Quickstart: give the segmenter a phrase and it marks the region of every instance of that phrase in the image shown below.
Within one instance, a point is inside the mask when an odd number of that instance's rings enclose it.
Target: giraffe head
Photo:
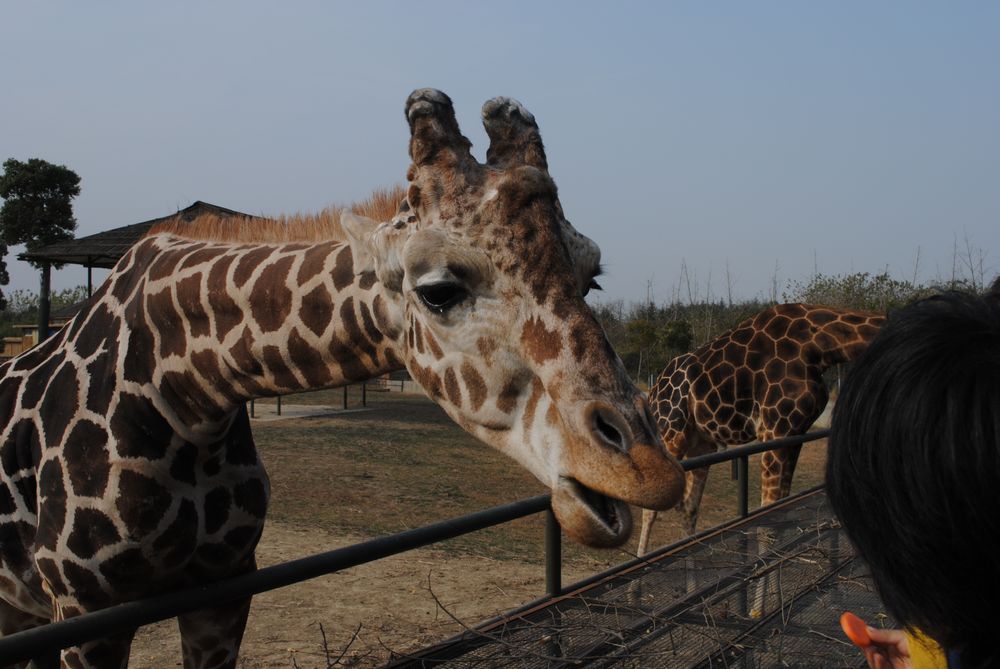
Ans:
[[[450,99],[438,90],[422,89],[411,94],[405,108],[411,131],[407,197],[394,221],[381,224],[349,214],[343,219],[355,260],[355,271],[375,271],[397,324],[400,356],[411,374],[456,422],[485,442],[512,456],[552,489],[554,510],[569,536],[588,545],[615,546],[627,540],[632,529],[628,503],[660,509],[674,505],[682,492],[683,471],[662,445],[645,399],[630,380],[584,298],[599,270],[599,249],[565,220],[533,116],[515,101],[499,97],[484,104],[482,116],[490,141],[486,165],[478,163],[470,153],[470,142],[460,133]]]

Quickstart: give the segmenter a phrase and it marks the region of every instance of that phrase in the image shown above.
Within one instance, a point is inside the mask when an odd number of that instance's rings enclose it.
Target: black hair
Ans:
[[[1000,655],[994,635],[1000,622],[1000,294],[980,296],[951,292],[924,299],[894,313],[852,367],[841,390],[833,416],[826,475],[828,497],[857,550],[867,562],[886,608],[902,626],[920,629],[947,648],[959,651],[968,666],[990,666]]]

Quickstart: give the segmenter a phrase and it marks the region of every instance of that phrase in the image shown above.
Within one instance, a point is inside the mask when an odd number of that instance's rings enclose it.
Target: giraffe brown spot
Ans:
[[[233,499],[236,506],[243,509],[252,515],[258,518],[263,519],[266,513],[268,498],[267,490],[263,482],[258,479],[250,479],[236,486],[233,491]]]
[[[260,529],[256,526],[241,526],[228,531],[225,535],[223,539],[225,543],[238,553],[243,553],[249,548],[256,544],[260,534]]]
[[[412,362],[411,372],[416,380],[432,399],[439,399],[444,398],[441,378],[431,369],[422,367],[418,363]]]
[[[85,318],[78,316],[76,322],[85,324],[74,340],[74,349],[81,358],[89,358],[104,346],[109,337],[117,334],[119,328],[117,321],[104,304],[97,304]]]
[[[303,285],[311,279],[323,272],[327,258],[331,256],[335,244],[327,243],[308,247],[302,254],[302,261],[300,265],[296,279],[299,286]]]
[[[289,336],[288,349],[292,364],[296,366],[306,379],[307,385],[311,388],[319,388],[332,383],[332,377],[320,353],[301,337],[297,330],[293,328]]]
[[[41,452],[38,432],[33,420],[29,418],[22,418],[9,428],[8,436],[0,451],[0,461],[5,475],[11,477],[21,471],[36,468],[41,456]]]
[[[122,393],[114,413],[110,418],[109,426],[116,443],[116,449],[120,457],[134,457],[149,460],[157,460],[164,457],[174,432],[170,425],[148,398],[128,393]]]
[[[109,455],[107,448],[108,436],[104,428],[89,420],[83,419],[76,423],[64,445],[63,452],[73,492],[78,496],[99,497],[104,494],[110,473]]]
[[[175,453],[170,469],[171,476],[177,481],[191,485],[197,485],[196,468],[198,449],[193,444],[185,443]]]
[[[478,351],[484,362],[487,366],[491,366],[493,356],[498,349],[497,343],[494,338],[483,337],[479,337],[476,342]]]
[[[8,484],[0,481],[0,515],[5,515],[14,513],[17,509],[17,505]]]
[[[444,386],[446,395],[449,401],[454,405],[458,407],[462,407],[462,396],[458,384],[456,375],[453,369],[449,367],[445,370],[444,377]]]
[[[335,261],[331,276],[336,290],[340,291],[353,283],[355,278],[353,261],[353,257],[349,246],[345,245],[337,255]]]
[[[0,426],[4,426],[8,425],[13,414],[18,405],[18,393],[20,389],[20,379],[16,377],[6,377],[0,380]]]
[[[273,376],[275,384],[284,388],[289,389],[298,388],[299,384],[292,370],[286,363],[281,353],[281,351],[277,346],[269,345],[263,347],[262,356],[264,364],[270,375]]]
[[[17,480],[14,485],[20,500],[19,502],[24,508],[34,510],[37,508],[36,486],[34,477],[28,477]]]
[[[410,333],[410,346],[411,350],[416,350],[419,354],[423,355],[425,352],[424,340],[422,334],[422,328],[420,324],[420,321],[415,319],[412,323]]]
[[[332,320],[334,305],[328,290],[321,284],[302,297],[299,317],[303,324],[317,336],[321,336]]]
[[[485,401],[487,396],[487,388],[484,379],[475,368],[467,361],[463,361],[461,368],[461,374],[467,390],[469,393],[473,411],[477,411],[481,408]]]
[[[216,336],[220,340],[243,321],[243,314],[238,305],[226,291],[228,271],[236,256],[221,256],[209,269],[207,280],[207,284],[211,289],[207,293],[210,310],[215,324]]]
[[[233,279],[236,286],[242,288],[249,280],[252,274],[259,266],[263,264],[274,250],[266,247],[257,247],[239,256],[237,263],[233,272]]]
[[[159,391],[165,401],[176,414],[179,420],[186,425],[195,425],[205,420],[214,421],[223,419],[227,413],[206,390],[195,375],[188,371],[181,372],[167,371],[162,374]]]
[[[165,487],[150,477],[126,469],[121,471],[119,483],[119,495],[116,501],[116,508],[130,535],[134,538],[146,537],[155,530],[172,503],[172,496]]]
[[[73,528],[67,540],[67,547],[78,557],[86,559],[93,557],[96,552],[102,548],[114,544],[122,539],[111,519],[105,514],[98,510],[84,507],[77,509],[74,515]]]
[[[31,558],[28,551],[34,544],[34,528],[23,522],[7,522],[0,524],[0,546],[4,547],[0,555],[0,565],[6,567],[8,571],[17,574],[23,573],[31,569]]]
[[[428,348],[436,360],[441,360],[444,356],[444,354],[436,339],[430,329],[425,329],[425,340]]]
[[[218,354],[216,350],[208,349],[190,353],[189,358],[193,367],[205,381],[208,387],[219,393],[229,402],[235,405],[242,403],[245,399],[233,385],[229,377],[223,373],[220,367]]]
[[[60,368],[50,383],[51,388],[59,389],[55,392],[51,391],[46,393],[41,402],[39,411],[44,429],[47,447],[55,447],[61,443],[67,426],[77,413],[79,392],[76,368],[67,361]]]
[[[376,326],[369,306],[364,302],[359,302],[359,311],[361,315],[363,327],[369,341],[375,344],[382,342],[384,338],[383,334],[379,330]]]
[[[363,290],[370,290],[378,281],[376,273],[372,271],[361,272],[358,278],[358,286]]]
[[[521,340],[532,360],[537,364],[543,364],[547,361],[556,358],[562,350],[562,342],[558,332],[554,330],[549,330],[539,318],[533,317],[526,322],[522,331]]]
[[[355,302],[353,297],[348,297],[341,306],[340,311],[340,317],[346,333],[347,341],[351,342],[353,346],[360,350],[363,354],[367,355],[373,366],[378,366],[378,360],[377,350],[374,346],[364,335],[358,322],[354,307]]]
[[[84,608],[89,609],[105,608],[112,603],[109,594],[105,592],[95,574],[88,569],[70,560],[62,560],[62,570],[65,575],[69,589]]]
[[[202,274],[196,274],[176,282],[176,289],[177,300],[182,314],[190,327],[190,335],[194,337],[210,335],[210,320],[202,302],[201,287]]]
[[[234,366],[240,371],[249,376],[253,377],[262,375],[263,371],[263,367],[259,359],[252,352],[249,347],[249,343],[253,340],[253,336],[248,327],[244,327],[242,335],[230,349],[229,353],[233,360]]]
[[[21,396],[20,405],[22,409],[34,409],[42,399],[44,392],[49,381],[63,362],[66,354],[59,352],[46,359],[40,360],[40,364],[30,373]],[[12,412],[16,404],[16,395],[10,408]]]
[[[89,384],[86,399],[86,405],[88,409],[100,415],[107,415],[111,399],[115,392],[115,378],[117,371],[117,346],[104,350],[87,365],[86,370],[89,377]]]
[[[229,491],[223,487],[218,487],[206,494],[204,503],[205,519],[205,530],[207,534],[214,534],[227,522],[231,505],[231,497]]]
[[[170,288],[165,288],[158,293],[146,297],[146,308],[149,315],[150,324],[159,336],[160,340],[160,358],[167,358],[174,355],[183,357],[187,350],[187,337],[182,329],[178,328],[181,317],[174,305],[174,298]]]
[[[333,337],[330,342],[329,351],[335,363],[340,366],[340,374],[345,380],[352,381],[360,380],[368,378],[370,374],[367,368],[349,344],[340,341],[337,337]]]
[[[128,338],[128,344],[122,367],[125,380],[141,384],[151,383],[153,370],[156,366],[153,335],[145,320],[144,308],[142,299],[135,299],[126,310],[126,319],[132,328]]]
[[[504,384],[497,398],[496,403],[498,410],[506,414],[512,413],[520,396],[521,384],[514,379],[508,379]]]
[[[292,299],[292,291],[285,285],[293,261],[293,257],[284,257],[266,266],[252,287],[250,298],[251,309],[254,320],[264,333],[277,331],[285,322],[290,314]]]
[[[179,567],[196,552],[198,535],[199,519],[197,508],[192,500],[186,498],[181,500],[175,519],[153,543],[154,550],[158,552],[164,568],[171,569]]]
[[[118,594],[130,597],[137,596],[147,591],[156,574],[156,570],[139,548],[129,548],[103,561],[99,567],[101,573]]]
[[[36,536],[36,542],[41,546],[55,551],[59,535],[64,527],[66,512],[67,495],[63,480],[62,464],[57,460],[48,460],[42,467],[39,477],[39,491],[41,499],[39,510],[38,530]]]
[[[162,251],[156,257],[147,271],[149,277],[151,281],[157,281],[171,276],[175,271],[182,257],[182,255],[174,251]]]

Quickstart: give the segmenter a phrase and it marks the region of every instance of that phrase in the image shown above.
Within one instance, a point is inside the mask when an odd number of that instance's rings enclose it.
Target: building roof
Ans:
[[[59,264],[78,264],[90,267],[112,268],[123,255],[155,224],[175,219],[190,221],[202,215],[213,215],[223,218],[235,217],[256,218],[251,215],[201,201],[195,201],[192,205],[173,214],[158,218],[101,232],[91,235],[45,246],[30,252],[24,252],[17,257],[21,260]]]

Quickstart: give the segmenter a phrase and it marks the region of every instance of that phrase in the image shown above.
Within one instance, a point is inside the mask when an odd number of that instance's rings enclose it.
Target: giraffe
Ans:
[[[632,526],[628,504],[664,509],[679,501],[684,474],[659,437],[647,400],[632,383],[584,299],[599,270],[599,249],[565,220],[534,117],[512,98],[496,98],[483,105],[482,117],[490,142],[485,165],[474,160],[445,93],[418,88],[404,105],[410,132],[407,194],[396,216],[381,222],[344,211],[337,230],[295,231],[272,222],[165,225],[154,229],[122,258],[82,312],[58,334],[0,367],[0,628],[6,634],[126,601],[253,570],[269,496],[268,478],[256,451],[245,407],[249,399],[342,385],[404,368],[463,429],[518,461],[552,490],[552,508],[569,537],[592,546],[618,546],[629,538]],[[234,668],[250,604],[248,599],[179,617],[184,667],[191,669]],[[61,651],[62,667],[102,669],[127,666],[132,633],[94,641]]]
[[[822,413],[828,398],[821,374],[832,365],[850,361],[864,349],[886,319],[881,314],[794,303],[771,306],[694,351],[671,359],[650,391],[649,398],[667,447],[679,459],[716,451],[727,446],[803,434]],[[800,446],[792,446],[761,454],[761,505],[769,504],[788,496]],[[701,498],[708,475],[708,467],[687,472],[683,500],[677,507],[683,515],[686,534],[694,535]],[[646,553],[657,510],[644,510],[637,553]]]

